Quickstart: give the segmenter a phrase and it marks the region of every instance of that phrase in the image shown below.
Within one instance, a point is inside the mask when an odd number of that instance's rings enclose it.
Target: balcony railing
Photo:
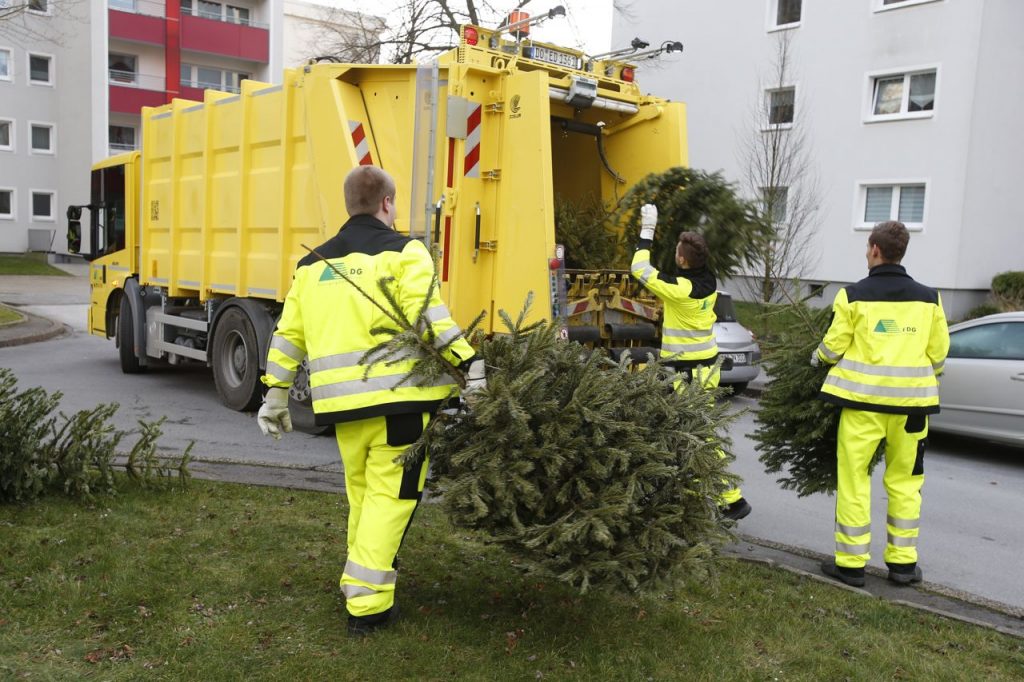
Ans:
[[[166,7],[164,2],[159,2],[155,0],[109,0],[108,5],[110,9],[136,14],[158,17],[164,17]]]
[[[208,12],[200,9],[192,13],[182,10],[182,16],[193,16],[220,22],[270,30],[269,24],[241,18],[237,17],[225,16],[219,13]]]
[[[108,144],[111,155],[123,153],[129,151],[134,151],[138,147],[134,144],[122,143],[116,143],[112,142]]]
[[[118,86],[139,88],[151,90],[164,91],[164,77],[139,73],[132,71],[109,69],[108,72],[109,75],[108,80],[109,84]]]
[[[205,83],[200,81],[180,80],[180,87],[196,88],[201,90],[210,89],[235,94],[241,93],[238,87],[223,85],[219,83]]]

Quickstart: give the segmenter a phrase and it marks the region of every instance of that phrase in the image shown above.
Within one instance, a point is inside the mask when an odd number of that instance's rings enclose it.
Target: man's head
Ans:
[[[676,263],[680,268],[693,269],[704,267],[707,263],[708,249],[705,239],[699,234],[695,232],[682,232],[679,236],[676,252]]]
[[[899,264],[904,256],[909,242],[909,232],[903,223],[896,221],[887,221],[876,224],[868,238],[868,246],[866,255],[869,268],[886,263]]]
[[[361,165],[349,172],[344,181],[344,196],[347,213],[351,216],[360,215],[371,215],[390,227],[393,226],[396,217],[395,206],[396,187],[393,178],[385,171],[373,165]]]

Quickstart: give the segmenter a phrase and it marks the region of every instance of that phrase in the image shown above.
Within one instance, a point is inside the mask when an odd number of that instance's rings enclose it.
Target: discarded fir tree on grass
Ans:
[[[727,420],[726,408],[712,403],[707,392],[695,387],[672,391],[674,377],[655,361],[636,372],[578,344],[559,340],[557,327],[544,323],[525,325],[526,308],[515,321],[501,311],[506,331],[487,339],[475,334],[476,348],[487,364],[487,387],[471,397],[471,405],[440,413],[419,441],[402,456],[407,463],[415,461],[425,447],[431,459],[431,489],[442,494],[440,503],[455,526],[479,531],[505,548],[524,569],[585,591],[595,588],[636,590],[657,588],[710,574],[713,551],[729,537],[716,507],[720,494],[735,483],[718,451]],[[372,295],[337,269],[340,276],[383,311],[390,323],[374,330],[382,342],[364,356],[363,363],[392,362],[414,355],[420,358],[416,372],[405,378],[414,385],[456,370],[444,360],[423,317],[427,303],[418,311],[404,311],[393,293],[393,282],[383,278]]]
[[[833,494],[837,486],[836,442],[840,408],[817,398],[830,365],[810,366],[810,359],[829,326],[831,312],[827,309],[813,311],[802,305],[789,307],[805,322],[783,330],[778,340],[765,345],[764,366],[770,379],[760,398],[760,408],[756,416],[757,428],[753,436],[760,454],[759,459],[769,473],[782,473],[778,481],[784,489],[796,490],[800,497],[821,492]],[[870,466],[869,471],[880,461],[883,450],[879,448]]]

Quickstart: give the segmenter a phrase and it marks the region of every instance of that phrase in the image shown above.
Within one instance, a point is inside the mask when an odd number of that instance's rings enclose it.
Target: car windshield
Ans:
[[[731,295],[719,291],[714,310],[716,314],[718,322],[737,322]]]

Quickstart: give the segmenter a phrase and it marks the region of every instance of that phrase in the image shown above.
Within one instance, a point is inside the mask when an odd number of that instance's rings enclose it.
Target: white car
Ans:
[[[713,325],[720,356],[732,361],[731,369],[724,369],[721,373],[720,384],[733,387],[734,394],[740,394],[753,379],[757,378],[760,372],[761,351],[754,335],[737,321],[731,295],[719,290],[715,308],[717,322]]]
[[[940,381],[940,413],[930,418],[930,430],[979,438],[1024,448],[1024,311],[991,315],[950,326],[950,349]]]

